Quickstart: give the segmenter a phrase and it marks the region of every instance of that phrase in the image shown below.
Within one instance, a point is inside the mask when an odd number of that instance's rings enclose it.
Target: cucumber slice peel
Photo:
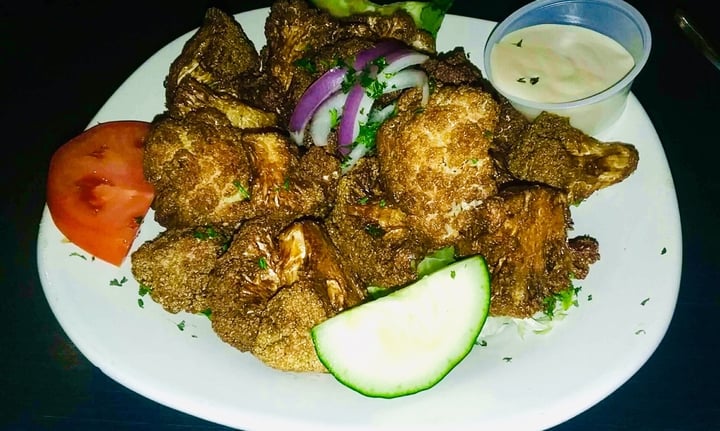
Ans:
[[[314,327],[311,332],[318,358],[338,381],[364,395],[372,397],[391,398],[413,394],[427,389],[438,383],[471,351],[487,317],[490,301],[490,276],[484,260],[478,255],[451,264],[383,297],[347,310]]]

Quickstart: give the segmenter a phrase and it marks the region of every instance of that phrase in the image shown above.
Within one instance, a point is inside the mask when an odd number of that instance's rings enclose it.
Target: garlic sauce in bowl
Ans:
[[[651,36],[649,27],[643,16],[634,8],[623,0],[535,0],[515,11],[493,29],[485,46],[484,67],[486,77],[499,93],[510,101],[515,108],[531,120],[544,111],[567,117],[572,125],[590,135],[595,135],[610,127],[623,113],[632,82],[647,62],[651,47]]]
[[[622,79],[633,67],[635,63],[633,57],[624,47],[614,40],[600,33],[580,26],[556,24],[540,24],[517,30],[504,36],[493,48],[490,59],[494,78],[493,82],[498,90],[531,101],[547,103],[557,103],[568,102],[585,98],[603,91]]]

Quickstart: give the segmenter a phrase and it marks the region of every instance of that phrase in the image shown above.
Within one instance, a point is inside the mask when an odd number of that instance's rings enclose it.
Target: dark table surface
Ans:
[[[107,378],[71,344],[49,309],[37,275],[35,242],[44,201],[46,173],[50,156],[58,146],[81,131],[126,77],[165,44],[199,25],[206,8],[214,5],[232,13],[269,6],[270,1],[151,1],[30,0],[1,2],[0,15],[2,82],[2,122],[9,135],[4,135],[2,165],[3,198],[0,231],[5,244],[0,261],[2,341],[0,356],[0,428],[12,430],[60,429],[75,430],[121,429],[146,430],[220,430],[226,428],[175,411],[136,394]],[[688,10],[710,34],[712,40],[720,41],[709,0],[630,0],[646,16],[653,34],[653,51],[647,65],[632,88],[654,123],[667,155],[677,190],[683,229],[683,256],[682,280],[676,311],[664,340],[649,361],[629,381],[596,406],[554,429],[559,430],[720,430],[720,367],[716,358],[720,350],[720,247],[718,198],[720,191],[718,176],[720,112],[720,71],[696,51],[675,25],[672,15],[678,6]],[[478,2],[457,0],[450,13],[498,21],[526,2],[515,0],[489,0]]]

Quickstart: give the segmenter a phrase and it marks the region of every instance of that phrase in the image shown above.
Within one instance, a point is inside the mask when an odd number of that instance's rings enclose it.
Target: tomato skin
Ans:
[[[69,240],[87,252],[118,267],[127,255],[140,227],[140,223],[150,207],[154,196],[153,186],[145,180],[143,173],[143,154],[144,142],[150,129],[150,123],[139,121],[114,121],[99,124],[88,129],[59,148],[51,158],[48,175],[47,190],[47,204],[55,225]]]

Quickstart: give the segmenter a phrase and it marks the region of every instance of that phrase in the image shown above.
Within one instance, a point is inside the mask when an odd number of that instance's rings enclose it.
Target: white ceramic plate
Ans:
[[[645,363],[662,339],[671,320],[678,293],[682,253],[679,215],[673,183],[661,143],[640,103],[631,95],[625,112],[619,122],[599,138],[607,140],[621,140],[635,144],[640,152],[639,170],[622,183],[599,192],[574,210],[575,234],[590,234],[599,240],[602,257],[581,284],[580,305],[548,333],[520,335],[512,329],[487,338],[487,347],[478,347],[437,386],[420,394],[392,400],[366,398],[346,388],[327,375],[285,373],[268,368],[249,354],[239,352],[216,338],[205,316],[167,313],[145,296],[143,308],[139,307],[138,284],[132,279],[129,262],[118,269],[99,260],[81,259],[72,253],[81,251],[64,239],[45,210],[38,239],[39,272],[48,301],[61,325],[84,355],[110,377],[134,391],[170,407],[215,422],[247,430],[288,429],[303,430],[492,429],[533,430],[547,428],[567,420],[594,405],[624,383]],[[150,120],[163,109],[163,80],[172,61],[191,34],[186,34],[156,53],[123,84],[98,113],[92,123],[120,119]],[[481,62],[484,43],[494,24],[487,21],[448,15],[437,42],[440,51],[463,45],[474,62]],[[268,9],[238,14],[237,18],[258,48],[264,44],[263,25]],[[160,231],[149,215],[135,247]],[[124,277],[128,279],[120,288],[110,283]]]

